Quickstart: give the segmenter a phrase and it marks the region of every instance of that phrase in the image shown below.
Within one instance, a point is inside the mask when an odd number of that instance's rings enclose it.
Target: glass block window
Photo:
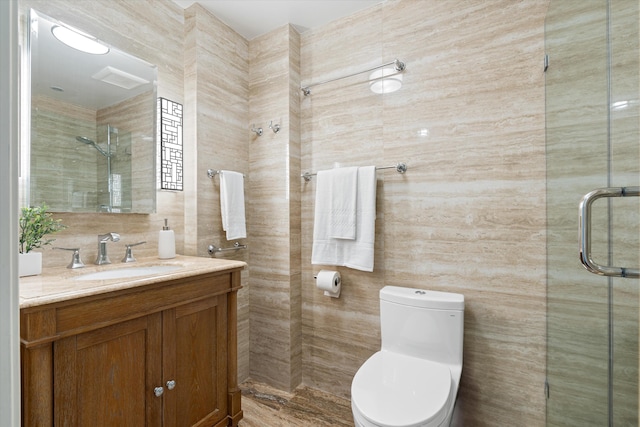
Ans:
[[[161,189],[177,190],[183,191],[183,105],[164,98],[158,98],[159,110],[160,140],[160,171]]]

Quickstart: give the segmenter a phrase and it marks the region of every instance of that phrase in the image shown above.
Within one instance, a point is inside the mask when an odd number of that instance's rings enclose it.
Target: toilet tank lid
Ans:
[[[385,286],[380,291],[380,299],[384,301],[388,301],[400,304],[416,307],[428,308],[446,310],[464,310],[464,295],[455,293],[444,292],[392,286]]]

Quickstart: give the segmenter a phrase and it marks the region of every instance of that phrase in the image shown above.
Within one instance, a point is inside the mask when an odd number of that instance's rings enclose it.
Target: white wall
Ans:
[[[17,263],[17,218],[18,206],[17,202],[18,158],[18,35],[17,0],[0,1],[0,95],[0,161],[0,350],[0,426],[20,426],[19,351],[19,317]]]

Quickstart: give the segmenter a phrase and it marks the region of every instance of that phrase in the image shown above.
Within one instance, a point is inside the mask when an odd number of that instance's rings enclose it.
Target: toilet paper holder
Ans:
[[[316,287],[319,289],[324,291],[324,295],[334,298],[339,298],[341,291],[341,284],[342,280],[339,271],[322,270],[316,275],[313,276],[316,281]]]

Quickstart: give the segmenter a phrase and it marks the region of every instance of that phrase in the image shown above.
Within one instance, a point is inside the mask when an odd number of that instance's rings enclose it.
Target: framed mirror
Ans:
[[[32,9],[29,16],[28,51],[31,107],[29,113],[30,125],[24,126],[21,147],[24,200],[29,206],[47,204],[53,212],[155,213],[156,185],[156,101],[157,67],[98,40],[83,31],[69,26]]]

